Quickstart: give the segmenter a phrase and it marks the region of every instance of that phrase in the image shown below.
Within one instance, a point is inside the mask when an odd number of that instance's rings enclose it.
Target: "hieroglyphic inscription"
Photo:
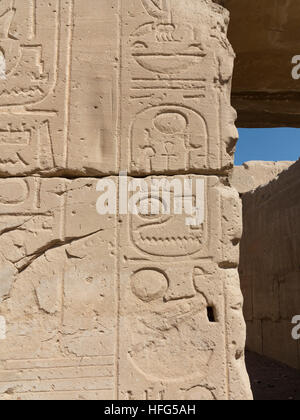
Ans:
[[[0,129],[0,174],[21,175],[32,173],[36,171],[50,171],[56,168],[66,166],[66,150],[67,134],[65,129],[67,125],[68,93],[69,86],[68,79],[69,66],[70,38],[72,10],[73,1],[59,0],[54,0],[49,4],[42,0],[1,0],[0,5],[0,49],[3,65],[2,76],[0,82],[0,114],[1,118]]]
[[[204,399],[209,395],[211,399],[228,399],[226,362],[228,350],[226,340],[226,313],[223,289],[224,282],[222,266],[229,260],[232,266],[237,265],[238,251],[230,241],[231,237],[238,238],[240,234],[240,220],[238,215],[232,218],[230,206],[238,206],[239,200],[237,195],[221,185],[217,177],[203,177],[205,188],[205,216],[203,224],[199,226],[187,226],[185,216],[174,213],[163,215],[144,214],[125,217],[121,230],[120,323],[120,398],[128,398],[128,391],[134,399],[144,398],[142,393],[149,388],[154,394],[163,393],[165,399],[175,398],[184,399],[193,394],[197,399]],[[227,228],[222,222],[222,213],[228,221]],[[134,377],[135,381],[128,381],[128,371]],[[182,181],[188,177],[176,177]],[[157,199],[163,205],[160,195]],[[196,176],[189,177],[195,181]],[[146,179],[150,186],[150,179]]]
[[[250,395],[243,360],[243,334],[232,330],[228,320],[244,329],[236,267],[238,263],[238,245],[241,234],[241,211],[238,194],[216,177],[202,177],[205,184],[205,221],[198,227],[186,226],[185,217],[174,213],[157,216],[153,214],[123,217],[121,227],[119,309],[119,361],[118,378],[119,398],[132,399],[229,399],[238,392],[236,384],[244,381],[239,392],[245,397]],[[129,4],[121,1],[121,41],[121,169],[127,168],[134,175],[201,173],[225,171],[232,165],[233,151],[237,136],[234,123],[235,114],[230,105],[230,81],[232,76],[233,54],[226,37],[227,20],[220,7],[200,1],[189,1],[189,7],[174,0],[134,0]],[[163,200],[158,198],[162,207]]]
[[[13,178],[0,181],[0,232],[1,240],[0,263],[0,315],[3,321],[0,327],[1,340],[0,345],[0,399],[113,399],[115,395],[115,339],[117,314],[114,309],[116,263],[115,218],[109,216],[101,218],[96,216],[96,180],[86,179],[67,181],[63,179]],[[2,325],[8,328],[2,333]],[[88,216],[89,222],[83,223]],[[79,199],[85,197],[84,203]]]

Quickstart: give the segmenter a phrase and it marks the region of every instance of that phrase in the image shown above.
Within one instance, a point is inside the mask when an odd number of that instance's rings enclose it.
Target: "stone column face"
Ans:
[[[204,181],[205,218],[202,226],[197,229],[185,225],[185,218],[174,214],[170,217],[151,219],[139,216],[124,217],[120,234],[120,344],[119,397],[131,399],[228,399],[249,398],[251,394],[244,362],[245,328],[242,312],[242,300],[237,269],[239,256],[238,245],[241,234],[241,206],[237,192],[226,184],[226,173],[232,162],[237,133],[234,125],[235,113],[230,105],[230,92],[234,55],[226,37],[228,14],[222,9],[208,1],[191,1],[187,2],[135,0],[129,3],[123,2],[121,13],[121,166],[136,175],[197,173],[221,175],[225,177],[209,176],[184,176],[184,180],[196,178]]]
[[[239,176],[237,186],[245,191],[245,183],[242,182],[246,172],[250,173],[255,168],[255,174],[259,174],[262,182],[258,188],[244,193],[242,197],[245,234],[241,244],[241,262],[239,267],[242,288],[245,292],[245,303],[244,314],[248,329],[247,344],[249,350],[258,353],[296,369],[300,369],[300,362],[299,353],[300,343],[295,333],[297,325],[296,319],[299,312],[299,280],[298,271],[299,267],[298,234],[297,224],[299,219],[299,183],[300,161],[293,163],[281,162],[263,167],[259,162],[250,162],[242,172],[238,171]]]
[[[236,243],[241,233],[241,208],[238,194],[234,189],[224,186],[219,178],[214,176],[186,176],[175,178],[182,181],[187,179],[202,180],[205,186],[205,216],[203,225],[197,228],[186,225],[185,216],[180,215],[152,218],[134,215],[123,220],[121,231],[120,280],[120,369],[119,374],[120,398],[139,399],[202,399],[216,400],[245,398],[250,397],[249,385],[244,363],[245,328],[242,311],[242,301],[237,270],[238,250]]]
[[[69,76],[70,42],[71,30],[72,2],[65,0],[54,0],[50,3],[38,0],[2,0],[0,4],[0,51],[3,57],[3,69],[0,90],[0,110],[1,114],[0,131],[0,172],[1,176],[12,175],[23,175],[40,172],[46,172],[66,166],[66,153],[68,117]]]
[[[187,4],[176,1],[165,1],[159,2],[135,0],[128,4],[123,1],[122,18],[122,35],[121,39],[122,55],[121,87],[122,115],[121,136],[122,140],[121,153],[121,167],[128,167],[130,172],[139,174],[196,172],[201,171],[220,171],[232,162],[232,149],[226,149],[226,142],[222,139],[225,108],[230,105],[223,85],[232,77],[233,54],[226,38],[226,16],[216,7],[201,1],[192,1]]]
[[[0,174],[9,176],[39,174],[104,175],[115,174],[121,169],[135,174],[224,171],[232,162],[235,133],[225,131],[236,117],[229,107],[229,93],[234,55],[226,37],[228,14],[209,2],[190,1],[188,7],[183,2],[134,0],[129,2],[113,0],[88,0],[84,2],[71,0],[54,0],[50,6],[42,0],[17,0],[13,3],[8,1],[2,2],[3,15],[0,21],[0,36],[2,71],[0,94],[1,129],[0,146]]]
[[[3,93],[0,97],[0,146],[5,152],[0,163],[0,171],[10,179],[0,179],[0,324],[0,399],[56,398],[220,400],[252,398],[244,361],[245,329],[238,273],[239,245],[241,234],[241,204],[237,191],[230,186],[229,178],[237,135],[234,123],[236,115],[230,104],[231,83],[234,55],[227,38],[228,12],[210,0],[97,0],[53,1],[49,7],[43,0],[8,3],[0,39],[0,48],[6,60],[13,48],[27,57],[24,65],[12,58],[6,63],[14,69],[0,85]],[[189,182],[202,187],[202,223],[193,227],[171,205],[170,214],[159,213],[99,215],[96,210],[99,195],[96,176],[107,176],[101,180],[115,186],[117,210],[121,209],[120,195],[122,179],[117,177],[119,171],[127,171],[133,180],[149,187],[154,178],[165,191],[167,182],[182,186]],[[179,195],[174,186],[169,194],[172,200]],[[166,203],[158,195],[157,204],[165,210]],[[192,189],[188,198],[195,204],[196,192]],[[140,201],[155,201],[155,197],[146,196]],[[20,23],[22,14],[27,17],[23,28]],[[78,179],[66,179],[69,174]]]

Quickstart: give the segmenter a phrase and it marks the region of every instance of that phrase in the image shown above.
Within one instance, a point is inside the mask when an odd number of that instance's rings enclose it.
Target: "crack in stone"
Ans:
[[[28,255],[27,257],[23,258],[15,263],[16,267],[17,268],[19,273],[23,272],[37,259],[47,252],[51,250],[60,248],[64,246],[70,245],[74,243],[90,237],[99,233],[103,231],[105,229],[100,229],[96,231],[95,231],[83,236],[79,237],[66,238],[65,240],[56,240],[52,241],[48,244],[42,247],[33,254]],[[24,261],[24,264],[22,264],[22,261]],[[20,265],[21,262],[21,267]]]

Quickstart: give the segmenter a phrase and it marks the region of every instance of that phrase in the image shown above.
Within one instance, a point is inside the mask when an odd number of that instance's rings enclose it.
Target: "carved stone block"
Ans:
[[[187,179],[200,180],[204,183],[204,218],[200,226],[187,226],[185,214],[178,215],[172,207],[171,215],[131,214],[118,217],[112,215],[100,216],[96,210],[98,180],[89,178],[73,180],[59,179],[13,178],[1,191],[0,217],[1,231],[1,296],[0,315],[7,325],[6,338],[0,342],[0,399],[90,398],[153,399],[224,399],[250,396],[243,360],[245,335],[238,275],[236,270],[238,257],[237,244],[240,238],[239,219],[232,209],[240,205],[237,193],[222,184],[217,177],[193,177],[179,177],[182,182]],[[14,203],[5,201],[9,190],[15,191]],[[118,178],[110,178],[114,183],[118,184]]]

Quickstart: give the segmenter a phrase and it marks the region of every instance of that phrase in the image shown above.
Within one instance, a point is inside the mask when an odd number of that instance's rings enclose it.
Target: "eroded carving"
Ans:
[[[0,5],[0,50],[2,51],[5,61],[5,79],[1,81],[0,100],[0,106],[33,104],[39,101],[49,94],[55,82],[57,71],[58,37],[59,39],[58,27],[60,0],[55,0],[53,5],[57,12],[52,12],[48,6],[34,0],[23,1],[15,0],[2,1]],[[32,14],[41,13],[46,13],[49,20],[48,25],[52,32],[52,36],[46,39],[41,28],[37,34],[35,18]],[[48,56],[48,60],[44,59]]]
[[[132,173],[167,173],[179,171],[197,171],[211,169],[220,170],[232,163],[233,151],[230,147],[224,147],[223,140],[235,144],[234,136],[229,138],[222,123],[221,107],[230,107],[225,86],[230,83],[232,73],[233,53],[226,39],[226,21],[221,11],[216,9],[214,17],[206,18],[202,4],[191,3],[186,10],[174,0],[158,2],[150,0],[135,0],[130,8],[131,12],[123,23],[124,40],[122,46],[124,66],[121,71],[124,97],[122,102],[123,106],[122,139],[129,135],[130,157],[126,149],[122,150],[121,163],[124,168],[129,163]],[[168,124],[175,124],[171,131],[165,131],[165,123],[160,122],[162,118],[169,119]],[[170,113],[177,113],[176,122],[170,118]],[[181,119],[180,114],[186,121],[186,127],[182,119],[180,126],[176,126]],[[128,129],[126,121],[131,125]]]
[[[132,318],[132,329],[136,333],[132,335],[133,341],[131,347],[128,351],[133,364],[150,377],[159,380],[168,380],[175,379],[179,381],[196,374],[205,376],[216,345],[209,336],[209,332],[204,328],[207,304],[207,300],[204,295],[194,293],[195,297],[179,302],[186,298],[185,294],[176,297],[175,301],[169,301],[173,291],[167,290],[174,286],[172,281],[167,278],[165,273],[150,269],[136,272],[132,279],[132,289],[134,293],[143,303],[143,308],[140,307],[135,322]],[[184,276],[188,273],[178,272],[178,275]],[[192,338],[193,331],[197,331],[197,335]],[[185,280],[181,278],[181,282],[188,282],[187,276]]]
[[[207,154],[207,146],[208,134],[206,124],[203,118],[195,111],[186,107],[166,106],[164,107],[153,107],[139,114],[133,124],[131,136],[132,140],[132,169],[135,171],[143,170],[146,166],[148,172],[176,171],[184,167],[185,169],[192,168],[205,163]]]
[[[55,0],[49,4],[38,0],[2,0],[0,4],[0,52],[2,59],[0,85],[0,112],[1,116],[0,131],[0,146],[1,150],[0,173],[12,175],[27,175],[37,171],[52,171],[58,166],[66,166],[66,134],[65,127],[68,123],[66,111],[69,105],[67,92],[69,88],[68,81],[68,54],[70,54],[70,34],[71,26],[67,26],[72,12],[72,1],[67,3],[63,0]],[[43,128],[47,125],[48,134]],[[44,143],[48,144],[46,153]],[[62,55],[66,53],[66,60]],[[46,19],[47,25],[43,24]]]
[[[7,326],[7,331],[2,328],[4,324],[0,322],[0,400],[79,399],[113,399],[115,395],[115,326],[117,314],[110,311],[115,305],[115,240],[115,218],[97,218],[95,208],[97,197],[96,180],[75,180],[23,178],[0,183],[0,229],[1,238],[0,261],[0,313]],[[7,203],[7,192],[15,190],[15,203]],[[82,223],[88,213],[91,224]],[[83,203],[78,198],[83,194],[87,201]]]

